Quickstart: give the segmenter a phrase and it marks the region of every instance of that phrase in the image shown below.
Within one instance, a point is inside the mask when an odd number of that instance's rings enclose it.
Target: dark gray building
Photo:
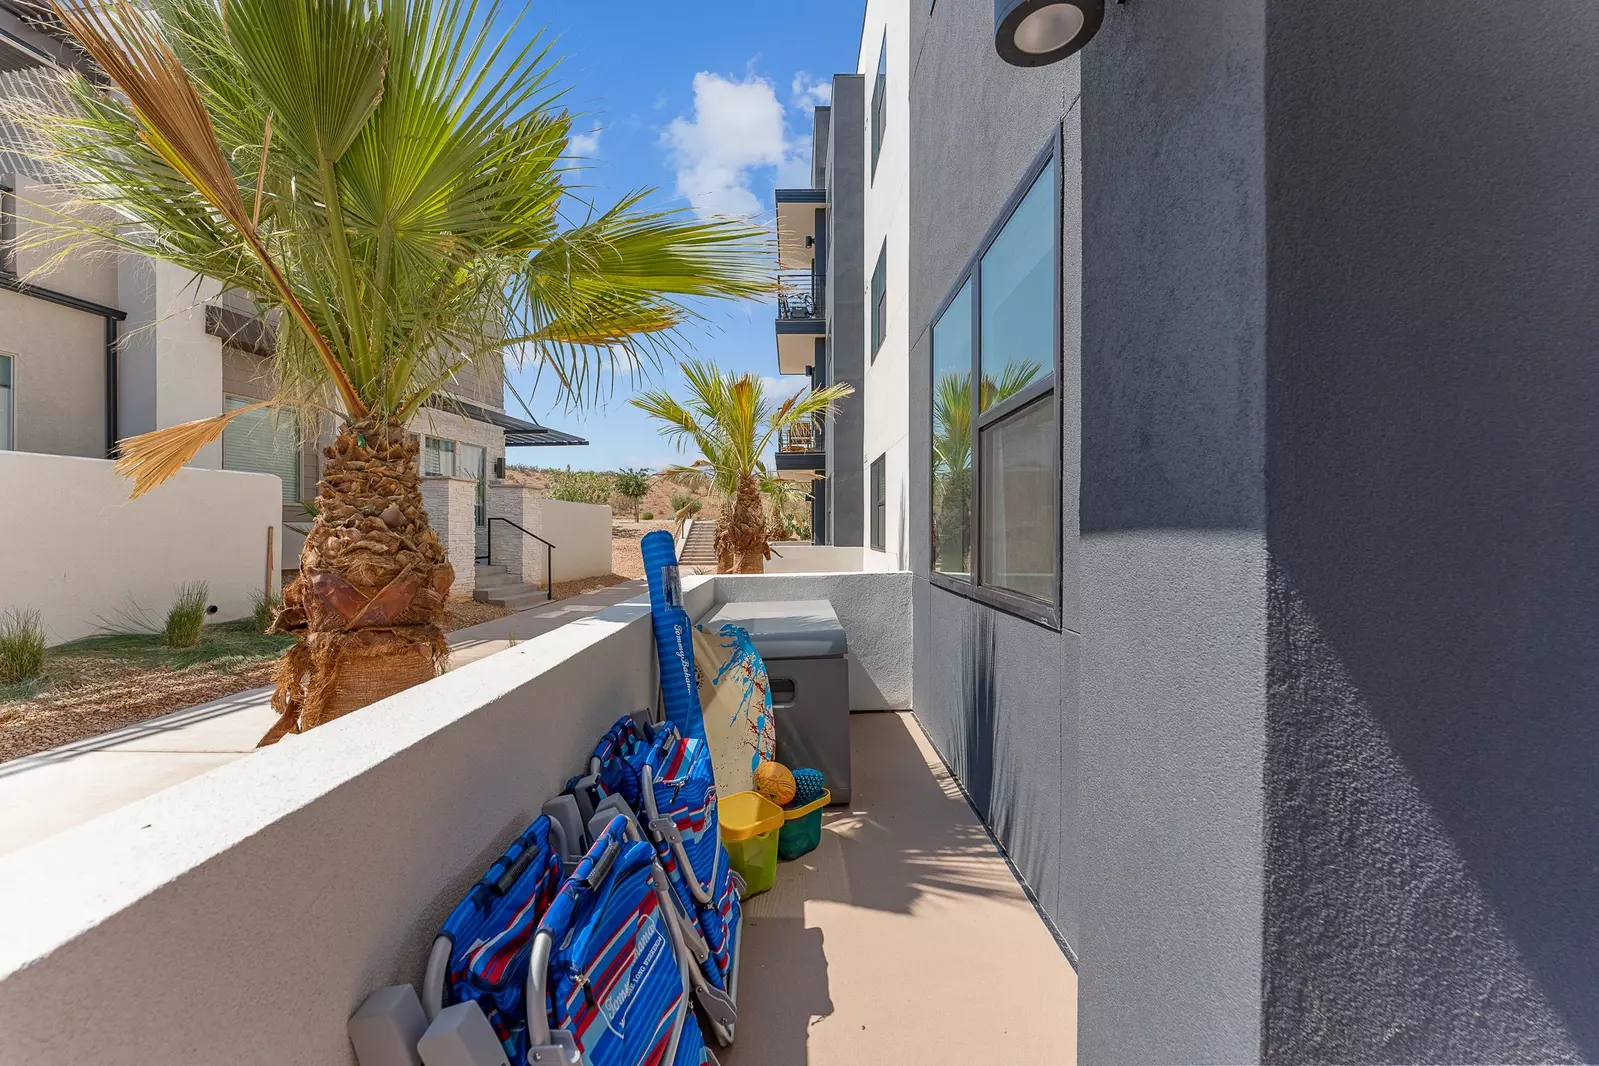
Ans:
[[[835,412],[782,436],[774,459],[780,475],[798,480],[811,480],[813,543],[849,546],[864,545],[865,473],[862,457],[862,432],[866,310],[863,256],[865,195],[865,79],[858,74],[833,77],[831,105],[814,109],[812,187],[775,190],[781,291],[775,325],[778,366],[780,374],[805,374],[815,389],[840,381],[854,386],[855,394],[839,402]]]
[[[1012,68],[997,57],[991,0],[911,4],[911,431],[917,714],[1034,893],[1080,971],[1080,1062],[1595,1062],[1599,1048],[1599,725],[1599,11],[1593,0],[1421,3],[1368,0],[1138,0],[1108,5],[1100,34],[1077,57],[1035,69]]]

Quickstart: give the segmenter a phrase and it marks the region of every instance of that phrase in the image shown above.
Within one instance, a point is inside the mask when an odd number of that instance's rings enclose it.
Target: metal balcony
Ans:
[[[778,319],[784,321],[820,319],[825,318],[825,276],[807,272],[786,272],[778,274]]]

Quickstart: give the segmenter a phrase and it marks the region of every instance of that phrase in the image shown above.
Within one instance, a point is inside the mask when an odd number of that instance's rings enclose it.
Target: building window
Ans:
[[[886,453],[871,464],[871,536],[870,545],[873,550],[886,551]]]
[[[12,384],[12,356],[0,354],[0,450],[10,450],[15,448],[14,431],[14,398]]]
[[[1059,344],[1059,173],[1055,150],[1059,134],[1039,157],[934,321],[932,333],[931,532],[934,582],[1033,620],[1058,626],[1060,590],[1060,437],[1056,372]]]
[[[456,475],[456,446],[454,441],[428,436],[424,438],[423,451],[423,476],[445,476],[452,477]]]
[[[874,181],[885,133],[886,103],[886,29],[880,49],[879,61],[871,105],[871,174]]]
[[[270,410],[259,409],[234,417],[225,428],[222,441],[224,469],[275,475],[281,480],[283,504],[292,505],[300,503],[301,442],[298,424],[291,419],[277,419]],[[225,410],[231,411],[259,402],[252,398],[228,395],[224,397]]]
[[[871,357],[873,362],[885,338],[886,332],[886,238],[875,266],[871,281]]]
[[[458,476],[472,479],[476,482],[474,509],[474,521],[476,527],[481,528],[486,524],[486,468],[484,448],[465,444],[460,444],[456,454],[456,466]]]

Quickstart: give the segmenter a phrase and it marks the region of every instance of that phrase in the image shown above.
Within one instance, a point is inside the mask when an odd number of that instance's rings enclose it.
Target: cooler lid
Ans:
[[[754,601],[722,604],[717,607],[703,624],[713,631],[726,621],[748,630],[757,651],[765,658],[786,659],[843,656],[847,651],[846,637],[829,600],[789,600],[785,601]]]

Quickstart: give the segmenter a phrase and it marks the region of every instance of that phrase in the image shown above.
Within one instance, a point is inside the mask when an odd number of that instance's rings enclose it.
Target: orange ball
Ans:
[[[763,762],[755,769],[754,780],[756,791],[780,806],[785,806],[792,801],[796,793],[796,781],[791,771],[784,765],[775,761],[769,760]]]

